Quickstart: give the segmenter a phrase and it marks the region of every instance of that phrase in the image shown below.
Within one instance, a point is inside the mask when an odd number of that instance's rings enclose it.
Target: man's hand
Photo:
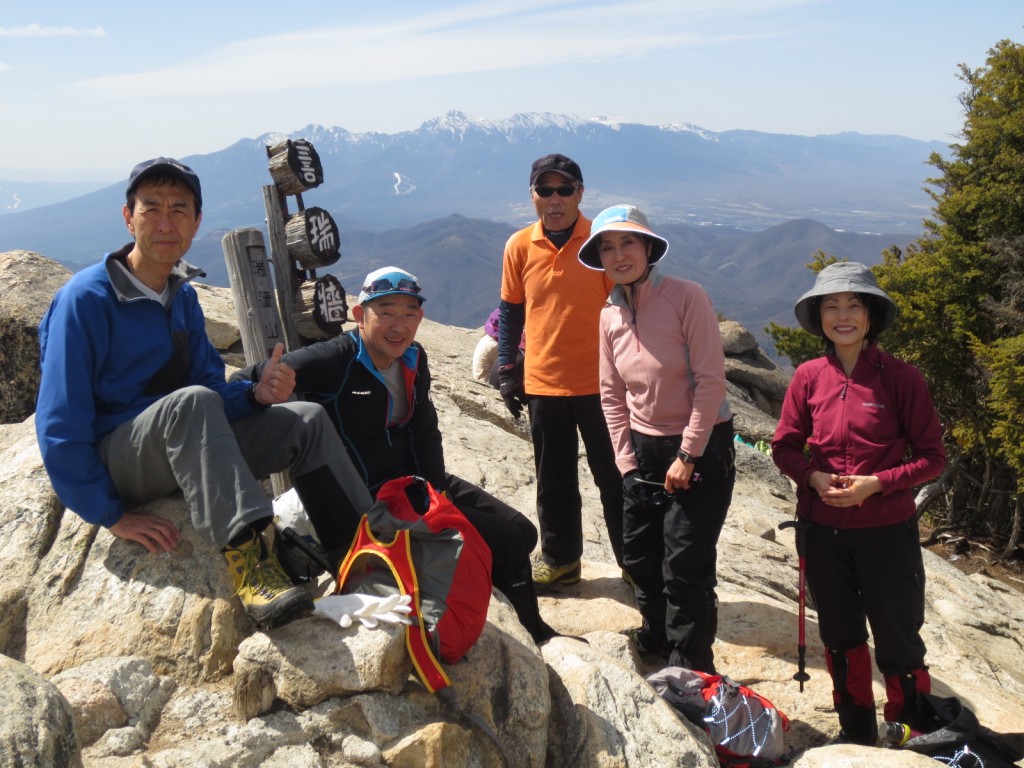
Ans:
[[[278,342],[264,368],[260,380],[253,391],[254,396],[258,402],[264,405],[279,404],[287,401],[295,389],[295,373],[287,364],[280,362],[284,351],[284,344]]]
[[[515,364],[505,364],[498,367],[499,389],[501,396],[514,419],[518,420],[526,403],[526,399],[522,381],[519,375]]]
[[[145,547],[151,553],[167,552],[173,550],[178,544],[181,534],[175,525],[167,519],[145,512],[126,512],[119,521],[109,528],[110,532],[119,538],[137,542]]]

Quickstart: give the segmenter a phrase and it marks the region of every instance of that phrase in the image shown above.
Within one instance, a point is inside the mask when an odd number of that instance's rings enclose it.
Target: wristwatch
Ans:
[[[696,460],[701,457],[695,457],[682,450],[677,451],[677,456],[683,463],[695,464]]]
[[[256,382],[252,382],[246,389],[245,394],[247,400],[252,407],[257,410],[264,411],[270,408],[270,405],[262,403],[256,399],[255,391],[257,384]]]

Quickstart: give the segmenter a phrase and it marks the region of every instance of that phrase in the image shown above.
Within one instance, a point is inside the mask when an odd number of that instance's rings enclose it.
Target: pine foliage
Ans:
[[[959,77],[965,86],[960,98],[965,118],[963,132],[946,157],[934,152],[929,161],[938,174],[927,180],[935,206],[924,237],[904,251],[894,247],[884,252],[882,264],[874,268],[880,284],[899,306],[898,321],[880,339],[886,350],[917,366],[925,376],[946,432],[951,467],[941,509],[930,508],[936,522],[1005,541],[1004,556],[1013,556],[1021,539],[1024,486],[1024,46],[1005,39],[990,50],[985,65],[975,71],[961,64]],[[780,354],[786,354],[795,365],[812,354],[799,335],[807,333],[774,325],[769,330]],[[816,272],[830,262],[820,251],[809,266]]]

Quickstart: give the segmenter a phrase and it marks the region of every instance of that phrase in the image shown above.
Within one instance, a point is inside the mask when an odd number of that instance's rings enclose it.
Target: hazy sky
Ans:
[[[1024,40],[1024,4],[1019,0],[729,0],[468,0],[464,2],[308,0],[299,3],[219,0],[162,2],[3,2],[0,31],[0,179],[116,181],[126,177],[133,163],[152,156],[205,154],[269,131],[293,132],[313,122],[353,131],[401,132],[453,109],[485,119],[502,119],[521,112],[550,112],[649,124],[692,123],[713,131],[740,129],[808,135],[854,131],[953,142],[962,125],[958,63],[982,67],[989,49],[1002,39]]]

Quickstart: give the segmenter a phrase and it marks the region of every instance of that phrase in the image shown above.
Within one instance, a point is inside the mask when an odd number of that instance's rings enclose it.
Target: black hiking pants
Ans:
[[[634,581],[638,607],[644,619],[643,642],[652,650],[670,650],[670,664],[714,674],[713,644],[717,630],[718,606],[716,590],[717,543],[730,506],[736,475],[732,420],[715,425],[703,456],[697,459],[690,489],[677,491],[669,499],[645,493],[640,497],[625,493],[623,527],[625,568]],[[681,436],[653,436],[632,432],[633,445],[642,477],[662,484],[681,444]]]
[[[533,523],[521,513],[475,485],[448,473],[445,478],[452,501],[484,539],[492,553],[492,583],[511,603],[520,621],[536,642],[548,639],[554,633],[541,619],[533,585],[530,555],[538,540],[537,530]]]
[[[926,649],[920,634],[924,621],[925,579],[917,520],[913,518],[897,525],[857,529],[840,529],[814,524],[807,530],[806,569],[807,583],[817,611],[821,639],[826,648],[845,650],[868,642],[868,624],[874,640],[876,665],[883,675],[907,673],[923,667]]]
[[[887,694],[886,719],[911,719],[918,693],[930,691],[930,680],[924,663],[926,650],[920,632],[924,622],[925,602],[925,578],[916,517],[895,525],[856,529],[838,529],[814,523],[806,531],[806,580],[818,615],[819,633],[826,650],[834,686],[833,696],[844,732],[856,743],[873,743],[875,718],[868,640],[868,625],[875,644],[875,664],[885,677]]]
[[[615,463],[613,450],[599,394],[574,396],[530,396],[528,402],[537,478],[537,511],[541,532],[541,552],[544,561],[551,565],[565,565],[580,560],[583,551],[582,506],[578,474],[579,441],[582,437],[590,470],[600,494],[603,514],[616,563],[622,567],[622,519],[623,501],[621,476]]]

